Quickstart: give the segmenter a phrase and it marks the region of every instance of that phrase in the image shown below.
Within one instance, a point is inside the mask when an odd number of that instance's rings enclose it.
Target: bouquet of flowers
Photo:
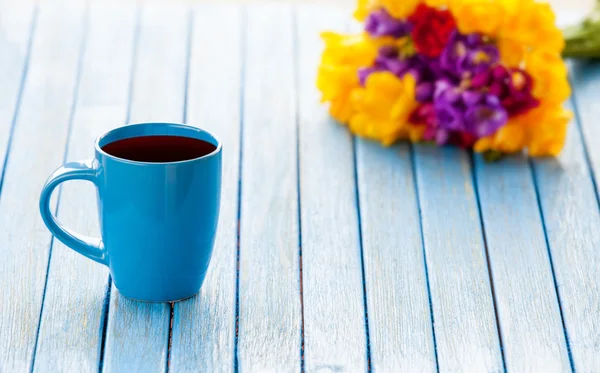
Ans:
[[[360,0],[354,17],[363,22],[364,31],[351,35],[325,32],[321,35],[325,45],[318,73],[317,85],[322,94],[322,100],[329,103],[330,114],[356,135],[379,141],[386,146],[400,140],[433,142],[439,145],[450,144],[484,153],[487,158],[525,150],[532,156],[558,155],[564,145],[567,129],[572,113],[563,107],[563,103],[570,95],[566,66],[561,54],[565,46],[564,34],[556,27],[554,14],[549,4],[528,0]]]

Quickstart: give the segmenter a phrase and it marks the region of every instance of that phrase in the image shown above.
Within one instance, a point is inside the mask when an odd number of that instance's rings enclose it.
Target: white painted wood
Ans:
[[[296,134],[292,24],[292,14],[288,6],[271,5],[249,7],[246,34],[246,57],[244,94],[241,220],[239,290],[239,335],[237,356],[241,372],[298,372],[300,368],[301,314],[299,278],[297,180]]]
[[[37,333],[45,281],[51,237],[39,214],[38,204],[41,187],[52,171],[62,164],[76,80],[84,21],[84,6],[64,7],[41,3],[32,48],[29,69],[7,165],[0,203],[0,246],[3,258],[0,262],[0,283],[2,287],[0,306],[0,372],[29,372]],[[19,39],[16,35],[14,48],[19,48]],[[11,87],[2,82],[0,90]],[[56,197],[52,203],[56,206]]]
[[[481,156],[476,156],[476,177],[493,281],[507,371],[526,372],[567,372],[571,370],[561,316],[549,258],[531,170],[527,158],[523,156],[510,157],[495,163],[485,162]]]
[[[579,130],[574,120],[569,126],[566,146],[558,159],[535,160],[535,174],[554,267],[556,281],[575,370],[579,372],[597,372],[600,368],[600,319],[598,315],[600,308],[600,214],[588,165],[586,161]],[[600,158],[600,149],[596,146],[598,142],[597,133],[598,108],[597,95],[599,70],[597,64],[582,68],[576,67],[573,71],[576,103],[593,165],[593,170],[597,180],[600,175],[598,165]]]
[[[194,14],[187,106],[187,123],[207,129],[216,134],[224,145],[221,206],[218,230],[209,269],[199,295],[189,300],[175,304],[170,365],[171,372],[232,372],[234,359],[237,233],[238,229],[238,190],[240,138],[240,112],[242,52],[241,35],[242,8],[235,5],[210,5],[196,6]],[[215,37],[214,31],[219,29],[219,37]]]
[[[467,367],[474,372],[500,372],[503,367],[493,301],[476,196],[473,185],[469,158],[463,150],[450,147],[438,148],[428,145],[416,145],[414,150],[422,224],[431,295],[439,368],[439,372],[459,372]]]
[[[315,87],[316,71],[322,49],[319,33],[326,28],[343,29],[349,18],[338,11],[321,7],[308,6],[297,8],[297,74],[299,113],[299,133],[301,212],[303,301],[304,311],[304,345],[305,366],[307,371],[367,371],[367,347],[359,225],[357,209],[352,138],[346,129],[332,122],[319,99],[319,93]]]
[[[161,121],[174,122],[181,122],[183,118],[190,14],[187,6],[174,5],[143,5],[140,16],[140,26],[137,49],[129,122]],[[107,329],[104,364],[104,372],[164,372],[167,362],[167,351],[170,323],[170,305],[163,303],[145,303],[129,300],[121,296],[113,284],[111,296]]]
[[[104,319],[103,306],[107,292],[108,269],[76,253],[54,239],[34,366],[34,372],[98,372]],[[108,6],[98,3],[91,5],[88,36],[83,59],[83,64],[74,117],[67,152],[68,161],[94,158],[94,139],[112,128],[122,125],[126,120],[136,12],[135,2]],[[92,236],[99,237],[95,187],[90,183],[77,181],[63,185],[58,215],[60,221],[77,232]]]
[[[34,6],[32,2],[25,1],[21,4],[0,2],[0,57],[0,82],[3,82],[0,86],[0,175],[2,175],[2,170],[8,149],[10,134],[21,88],[26,64],[29,43],[31,36],[34,19]]]

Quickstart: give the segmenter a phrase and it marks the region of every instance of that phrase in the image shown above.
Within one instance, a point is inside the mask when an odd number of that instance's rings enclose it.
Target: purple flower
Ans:
[[[464,117],[464,123],[467,131],[478,138],[479,138],[491,135],[496,132],[499,128],[505,124],[508,118],[508,115],[506,111],[502,106],[499,100],[495,95],[483,95],[479,103],[467,107]]]
[[[447,102],[436,102],[435,105],[437,121],[438,121],[438,126],[445,129],[455,131],[463,131],[464,129],[463,113],[457,105],[453,105]]]
[[[427,102],[431,100],[433,96],[434,86],[433,82],[429,82],[425,81],[420,83],[416,86],[415,92],[416,100],[420,102]]]
[[[462,93],[461,89],[453,84],[449,80],[441,79],[435,82],[435,89],[433,97],[435,103],[441,103],[458,104]]]
[[[421,77],[426,75],[426,67],[417,56],[405,57],[400,56],[399,49],[394,46],[382,46],[379,50],[373,66],[359,69],[358,75],[360,81],[363,85],[369,75],[374,72],[381,71],[388,71],[400,78],[404,76],[407,73],[411,73],[417,81],[422,81]]]
[[[395,75],[401,77],[413,67],[413,62],[410,58],[406,59],[396,56],[389,57],[381,54],[376,57],[375,65],[385,70],[389,71]]]
[[[441,80],[436,82],[435,89],[433,96],[433,102],[436,118],[436,128],[454,132],[466,132],[477,138],[484,137],[492,134],[499,128],[507,122],[508,115],[497,96],[490,94],[486,94],[476,91],[463,89],[454,85],[450,82],[446,80]]]
[[[499,57],[498,49],[494,45],[486,44],[480,35],[476,34],[462,35],[455,32],[440,57],[440,67],[450,74],[460,79],[471,76],[480,72],[487,70],[498,61]]]
[[[392,36],[398,38],[409,34],[413,26],[409,22],[397,20],[390,15],[385,9],[381,8],[370,13],[365,22],[365,30],[371,35],[376,37],[387,36]]]

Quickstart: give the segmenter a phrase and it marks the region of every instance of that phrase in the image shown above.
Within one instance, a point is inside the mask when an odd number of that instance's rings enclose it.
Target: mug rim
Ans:
[[[222,146],[220,139],[210,131],[197,127],[182,123],[168,122],[140,122],[138,123],[133,123],[114,128],[97,137],[94,147],[97,153],[105,157],[124,163],[139,165],[170,165],[183,164],[210,158],[220,153]],[[203,133],[207,135],[214,141],[215,149],[209,153],[198,157],[179,161],[163,162],[149,162],[137,161],[115,156],[103,150],[100,144],[103,140],[119,131],[133,127],[156,127],[158,126],[171,127],[189,130],[199,133]],[[114,140],[115,141],[125,139],[126,137]],[[131,137],[142,137],[143,135],[139,135]],[[184,135],[183,135],[183,137],[189,137]],[[153,135],[145,135],[149,136]]]

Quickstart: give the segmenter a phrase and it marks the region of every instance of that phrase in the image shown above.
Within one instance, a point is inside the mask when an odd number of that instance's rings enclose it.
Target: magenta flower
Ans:
[[[428,128],[432,128],[437,126],[437,120],[435,110],[433,103],[429,102],[421,105],[414,110],[409,119],[409,122],[414,123],[425,124]]]
[[[473,77],[470,82],[471,88],[486,91],[498,97],[502,106],[504,107],[509,115],[517,115],[539,105],[539,101],[532,96],[533,80],[529,74],[523,70],[519,69],[511,69],[498,65],[489,70],[480,72]]]

